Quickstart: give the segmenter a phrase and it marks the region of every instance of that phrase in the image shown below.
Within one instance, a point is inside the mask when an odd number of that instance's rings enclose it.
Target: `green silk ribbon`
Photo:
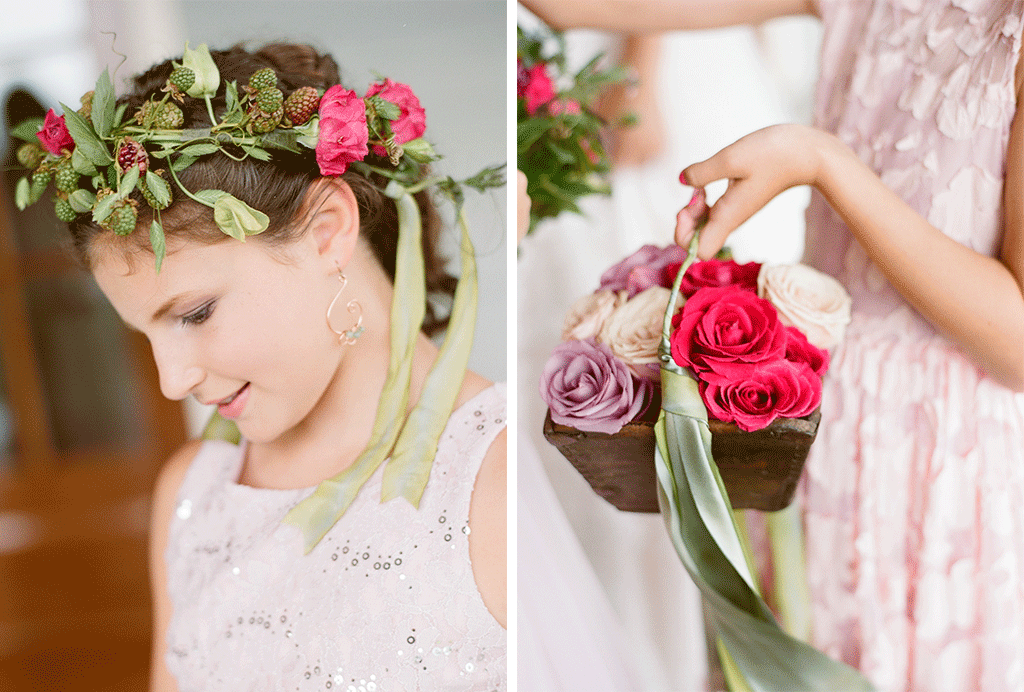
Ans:
[[[461,231],[461,277],[455,292],[449,325],[437,359],[427,377],[417,405],[410,414],[403,428],[390,459],[384,469],[382,484],[382,503],[401,495],[417,508],[428,479],[433,457],[441,434],[450,417],[468,365],[478,304],[475,255],[463,209],[459,208],[458,220]]]
[[[393,183],[384,192],[396,200],[399,222],[399,233],[394,290],[391,312],[390,351],[388,374],[381,395],[369,444],[352,465],[338,474],[321,482],[314,492],[291,509],[282,521],[302,529],[305,554],[310,552],[345,512],[364,484],[390,455],[392,459],[385,468],[381,502],[399,496],[406,497],[416,508],[427,481],[440,436],[451,415],[467,366],[477,306],[477,276],[472,244],[461,207],[458,212],[462,235],[462,256],[463,274],[457,287],[449,329],[436,361],[429,372],[418,402],[407,418],[413,354],[425,313],[426,292],[420,216],[416,203],[409,191]]]
[[[672,542],[683,564],[702,594],[718,637],[718,647],[727,684],[733,692],[834,691],[859,692],[875,689],[857,670],[836,661],[782,630],[760,595],[738,531],[726,491],[711,452],[711,434],[707,424],[707,415],[694,377],[672,360],[670,346],[671,320],[683,275],[695,258],[699,233],[695,233],[686,261],[678,273],[666,313],[660,347],[663,408],[655,427],[656,445],[655,461],[659,485],[659,502]]]

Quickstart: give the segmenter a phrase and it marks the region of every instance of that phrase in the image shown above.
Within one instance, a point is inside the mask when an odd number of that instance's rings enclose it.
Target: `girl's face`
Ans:
[[[300,424],[320,401],[338,370],[342,350],[325,323],[325,311],[336,289],[308,237],[289,246],[289,264],[275,257],[255,238],[243,243],[230,239],[213,245],[177,240],[158,275],[150,256],[135,257],[131,268],[118,249],[98,249],[93,272],[100,287],[127,325],[145,334],[151,343],[164,396],[178,400],[192,394],[203,404],[216,404],[222,415],[236,421],[242,434],[253,442],[271,442]]]

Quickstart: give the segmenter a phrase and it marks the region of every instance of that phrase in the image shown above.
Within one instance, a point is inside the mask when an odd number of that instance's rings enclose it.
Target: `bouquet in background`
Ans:
[[[821,398],[821,379],[829,365],[828,349],[839,343],[850,317],[850,297],[835,279],[804,265],[737,264],[734,260],[718,258],[693,264],[681,280],[680,292],[687,300],[672,318],[671,349],[673,361],[693,372],[710,419],[734,424],[744,432],[760,431],[779,418],[802,418],[817,409]],[[566,316],[561,342],[545,366],[540,392],[549,407],[552,421],[584,431],[613,434],[643,414],[655,399],[660,373],[658,355],[663,320],[675,278],[687,253],[680,247],[646,245],[605,272],[598,291],[577,301]]]
[[[626,71],[618,67],[605,68],[600,65],[602,56],[598,55],[573,75],[567,69],[564,37],[556,32],[529,34],[517,26],[517,166],[526,175],[528,182],[527,192],[531,199],[530,232],[541,219],[557,216],[564,211],[581,213],[576,201],[585,195],[611,193],[604,175],[610,170],[610,163],[601,138],[601,130],[607,123],[592,109],[601,92],[611,86],[626,81]],[[632,119],[627,117],[615,125],[628,125]]]

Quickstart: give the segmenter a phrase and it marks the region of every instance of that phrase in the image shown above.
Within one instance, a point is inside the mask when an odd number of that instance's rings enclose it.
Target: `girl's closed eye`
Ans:
[[[182,326],[196,326],[205,322],[212,314],[215,305],[215,301],[209,301],[198,308],[180,318]]]

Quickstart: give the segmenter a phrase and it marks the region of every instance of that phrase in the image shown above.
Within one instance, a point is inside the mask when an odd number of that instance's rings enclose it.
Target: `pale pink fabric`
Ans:
[[[882,689],[936,692],[1024,690],[1024,399],[990,379],[907,305],[820,196],[815,195],[808,213],[808,262],[838,277],[853,295],[854,316],[843,344],[835,351],[822,403],[823,418],[802,487],[815,645],[864,671]],[[1021,51],[1022,0],[821,0],[824,21],[823,72],[816,99],[815,124],[838,135],[900,196],[949,237],[987,256],[997,256],[1002,236],[1002,184],[1009,130],[1015,107],[1013,75]]]
[[[184,478],[170,530],[167,554],[168,586],[174,610],[167,638],[167,663],[181,690],[316,691],[369,692],[429,690],[489,692],[506,689],[506,633],[488,612],[475,585],[468,554],[468,514],[473,484],[485,453],[506,422],[506,387],[501,383],[485,390],[454,412],[441,438],[429,480],[418,510],[402,498],[380,503],[381,467],[364,486],[347,512],[310,554],[303,555],[299,529],[280,524],[286,512],[314,489],[276,490],[237,485],[245,448],[222,442],[205,442]]]

